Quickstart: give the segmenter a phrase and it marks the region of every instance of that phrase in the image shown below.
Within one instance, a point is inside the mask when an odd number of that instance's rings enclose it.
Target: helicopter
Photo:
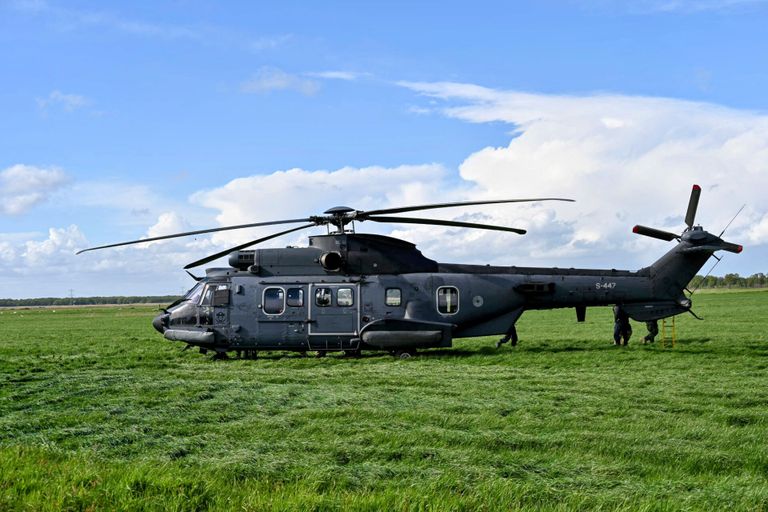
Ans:
[[[585,321],[587,307],[615,305],[636,322],[655,321],[691,311],[692,302],[684,293],[689,282],[716,251],[742,252],[742,246],[730,243],[694,224],[702,187],[692,186],[682,234],[636,225],[633,233],[678,243],[652,265],[637,270],[549,268],[440,263],[423,255],[413,243],[388,236],[355,232],[355,223],[368,222],[431,225],[490,230],[526,234],[524,229],[449,220],[403,217],[396,214],[425,210],[493,204],[574,200],[562,198],[511,199],[441,203],[364,211],[342,206],[329,209],[322,215],[221,227],[134,240],[84,249],[76,254],[108,248],[221,231],[286,224],[301,224],[204,257],[183,267],[188,270],[228,255],[229,268],[208,268],[204,277],[192,276],[198,283],[154,318],[152,324],[167,340],[183,342],[204,354],[212,351],[215,358],[226,358],[229,351],[253,359],[261,351],[314,351],[320,356],[336,351],[358,356],[363,350],[386,351],[400,358],[408,358],[421,349],[452,346],[452,339],[504,334],[495,346],[518,341],[515,325],[525,311],[574,307],[577,322]],[[271,239],[316,226],[327,226],[327,234],[310,236],[308,247],[247,249]]]

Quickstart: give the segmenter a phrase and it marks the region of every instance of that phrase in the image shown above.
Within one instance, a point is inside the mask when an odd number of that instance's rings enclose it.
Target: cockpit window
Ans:
[[[198,303],[203,291],[204,287],[204,283],[197,283],[192,289],[188,291],[184,299],[196,304]]]
[[[215,286],[213,285],[207,285],[203,294],[200,303],[201,306],[210,306],[212,303],[214,290]]]

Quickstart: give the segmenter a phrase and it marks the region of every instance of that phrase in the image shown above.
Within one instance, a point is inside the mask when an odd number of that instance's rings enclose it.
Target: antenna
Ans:
[[[734,216],[728,223],[722,231],[717,237],[721,237],[731,224],[746,206],[746,202],[745,204],[741,206],[741,207]]]

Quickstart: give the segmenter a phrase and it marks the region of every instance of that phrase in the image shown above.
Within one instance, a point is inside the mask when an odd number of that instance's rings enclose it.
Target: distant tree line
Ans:
[[[58,298],[52,297],[28,299],[0,299],[0,307],[48,306],[61,306],[110,305],[133,304],[142,304],[153,303],[168,304],[178,299],[178,296],[107,296],[103,297],[70,297]]]
[[[692,280],[688,287],[691,291],[695,288],[760,288],[768,286],[768,276],[763,273],[757,273],[747,277],[743,277],[736,273],[730,273],[720,277],[711,275],[706,277],[697,274]]]

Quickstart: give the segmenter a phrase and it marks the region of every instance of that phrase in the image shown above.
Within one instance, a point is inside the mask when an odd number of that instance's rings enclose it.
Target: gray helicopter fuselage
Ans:
[[[685,254],[685,240],[664,257],[669,261],[636,271],[542,268],[437,263],[423,256],[410,242],[374,235],[338,234],[313,237],[308,248],[265,249],[234,253],[230,259],[231,268],[208,269],[206,276],[186,297],[153,322],[166,338],[217,351],[242,350],[389,350],[450,346],[453,338],[494,335],[508,332],[525,310],[575,307],[577,319],[582,321],[587,307],[620,304],[633,319],[642,321],[662,318],[686,311],[690,307],[681,291],[708,255],[701,253]]]

